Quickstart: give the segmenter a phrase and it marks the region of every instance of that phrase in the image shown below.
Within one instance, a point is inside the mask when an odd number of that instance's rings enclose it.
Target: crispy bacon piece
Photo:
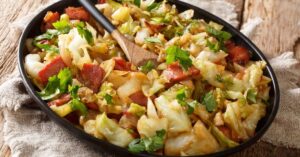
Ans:
[[[69,7],[65,9],[66,14],[70,17],[71,20],[78,20],[89,21],[90,17],[90,14],[82,7]]]
[[[191,67],[186,71],[183,70],[181,66],[180,66],[178,62],[175,62],[169,65],[168,65],[167,69],[163,71],[163,75],[165,75],[171,84],[177,83],[184,80],[197,76],[200,74],[200,71],[193,66]]]
[[[245,64],[250,60],[250,56],[249,52],[245,47],[236,45],[231,41],[227,43],[226,42],[226,47],[228,51],[229,55],[228,54],[228,59],[232,61],[233,62],[241,64]]]
[[[97,104],[95,103],[86,103],[87,108],[93,110],[99,111],[99,108]]]
[[[130,71],[131,71],[131,64],[132,63],[128,62],[122,58],[114,58],[115,62],[115,65],[114,70]]]
[[[106,2],[106,0],[98,0],[98,3],[101,4]]]
[[[69,94],[65,94],[63,95],[59,98],[52,101],[48,102],[48,106],[53,106],[51,105],[59,106],[63,105],[67,103],[71,100],[71,95]]]
[[[59,20],[60,16],[61,15],[57,12],[48,11],[45,16],[43,20],[43,22],[41,28],[41,29],[43,32],[47,30],[47,29],[51,29],[54,28],[52,24],[53,23]]]
[[[60,70],[66,67],[65,63],[64,62],[60,56],[58,56],[45,66],[38,74],[40,80],[43,84],[47,84],[49,77],[50,77],[59,73]]]
[[[84,64],[82,69],[81,72],[82,83],[89,88],[93,90],[93,92],[97,93],[102,82],[103,78],[105,74],[105,72],[99,65],[93,64]]]
[[[146,96],[144,95],[142,91],[137,91],[139,92],[134,93],[128,97],[135,103],[143,106],[146,106],[148,101]]]

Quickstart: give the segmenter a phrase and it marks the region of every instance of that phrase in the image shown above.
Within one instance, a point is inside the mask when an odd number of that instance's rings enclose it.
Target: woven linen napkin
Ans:
[[[98,156],[117,156],[113,154],[99,149],[92,148],[84,142],[71,135],[49,119],[44,113],[37,108],[33,109],[36,105],[27,93],[17,70],[6,78],[7,81],[0,85],[0,106],[3,110],[5,123],[3,128],[4,136],[4,141],[11,149],[12,157],[43,156],[55,157],[74,156],[84,157],[87,156],[91,157]],[[269,60],[275,71],[280,85],[281,94],[280,109],[274,122],[262,139],[275,145],[286,146],[294,148],[300,148],[300,136],[299,132],[300,126],[300,107],[296,108],[300,103],[299,99],[300,95],[299,80],[300,76],[299,63],[293,56],[293,52],[286,52],[280,56]],[[222,0],[182,0],[212,12],[214,14],[221,17],[228,22],[235,26],[238,26],[237,15],[234,11],[234,6]],[[242,27],[242,32],[251,37],[255,33],[254,29],[261,21],[260,17],[250,21]],[[11,42],[16,42],[24,25],[32,18],[34,13],[12,24],[16,32],[16,38]],[[54,2],[49,0],[50,4]],[[31,106],[29,108],[23,106]]]

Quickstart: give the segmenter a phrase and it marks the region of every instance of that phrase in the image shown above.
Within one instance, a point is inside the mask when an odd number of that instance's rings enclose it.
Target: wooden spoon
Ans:
[[[96,21],[102,25],[106,31],[108,31],[117,42],[124,52],[126,56],[130,62],[137,66],[140,66],[144,64],[151,59],[155,64],[158,56],[156,54],[146,50],[138,46],[133,42],[129,40],[119,32],[115,26],[95,7],[93,3],[90,2],[90,0],[78,0],[81,5],[94,17]]]

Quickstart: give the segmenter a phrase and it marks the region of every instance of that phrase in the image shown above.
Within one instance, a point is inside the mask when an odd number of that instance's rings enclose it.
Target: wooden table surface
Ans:
[[[258,28],[253,40],[256,45],[263,51],[266,56],[273,57],[287,51],[293,51],[296,57],[300,60],[300,0],[226,0],[235,5],[238,13],[241,24],[252,18],[261,17],[264,21]],[[15,69],[17,60],[16,59],[16,52],[17,42],[11,42],[10,37],[11,39],[14,32],[9,28],[9,23],[13,22],[20,19],[26,15],[32,12],[42,4],[44,4],[49,0],[0,0],[0,45],[0,85],[4,80],[6,75],[11,73]],[[258,143],[237,154],[233,155],[235,157],[276,157],[287,157],[285,156],[293,157],[300,156],[300,150],[281,147],[276,147],[271,144],[264,142],[258,142]],[[2,132],[3,124],[3,117],[1,112],[0,117],[0,157],[10,157],[10,150],[8,146],[4,145]]]

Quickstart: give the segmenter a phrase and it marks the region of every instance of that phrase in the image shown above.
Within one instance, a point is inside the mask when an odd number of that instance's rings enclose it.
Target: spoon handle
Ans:
[[[116,31],[116,27],[101,13],[94,5],[90,0],[78,0],[81,5],[87,10],[89,10],[89,13],[94,17],[97,22],[101,24],[104,28],[104,29],[110,33],[112,33],[115,29]]]

